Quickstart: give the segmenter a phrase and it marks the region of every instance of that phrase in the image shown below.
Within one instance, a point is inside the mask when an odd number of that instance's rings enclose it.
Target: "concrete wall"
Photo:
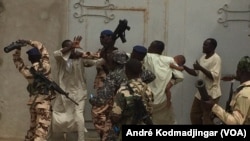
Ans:
[[[68,0],[42,0],[44,1],[36,0],[0,0],[0,29],[1,33],[0,44],[1,48],[0,53],[0,113],[0,137],[10,137],[23,138],[29,125],[29,118],[30,120],[28,109],[26,105],[28,98],[28,94],[26,90],[27,82],[20,74],[16,69],[13,63],[12,58],[12,52],[8,53],[3,53],[3,48],[8,45],[12,42],[20,39],[37,40],[43,42],[50,52],[60,47],[61,41],[66,38],[65,35],[67,35],[68,19]],[[28,59],[25,51],[30,48],[27,47],[22,49],[23,53],[23,58]],[[51,58],[51,63],[54,64],[55,60]],[[25,60],[27,64],[31,62]],[[56,71],[52,70],[53,74]]]

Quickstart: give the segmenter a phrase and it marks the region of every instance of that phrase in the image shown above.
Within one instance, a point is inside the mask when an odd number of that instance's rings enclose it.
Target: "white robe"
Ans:
[[[173,63],[177,65],[174,60],[173,57],[166,56],[152,53],[147,53],[146,57],[144,59],[144,64],[145,68],[153,72],[156,76],[155,80],[148,84],[150,87],[153,93],[154,97],[153,109],[152,118],[153,122],[155,125],[159,125],[176,124],[176,121],[173,107],[167,108],[167,100],[165,90],[168,83],[170,82],[173,75],[176,79],[174,84],[176,84],[182,81],[183,81],[184,77],[183,73],[180,71],[173,69],[170,68],[170,63]]]
[[[170,63],[172,63],[176,64],[173,58],[173,57],[166,56],[152,53],[147,53],[147,54],[144,59],[144,64],[145,68],[151,71],[156,75],[156,79],[152,82],[148,84],[151,88],[154,94],[154,104],[159,104],[164,102],[165,100],[166,102],[166,97],[165,90],[167,85],[170,81],[172,77],[173,74],[176,79],[175,84],[179,83],[179,82],[183,81],[184,77],[183,73],[180,71],[173,69],[170,68]]]
[[[54,56],[57,62],[58,78],[58,85],[65,91],[69,93],[69,97],[71,98],[80,105],[77,106],[63,95],[59,94],[58,93],[53,105],[52,122],[52,132],[78,132],[78,141],[84,141],[84,132],[87,132],[85,125],[84,114],[85,108],[85,104],[87,97],[87,89],[86,84],[85,73],[84,68],[86,64],[91,64],[92,67],[95,63],[93,60],[83,59],[82,58],[78,59],[69,59],[70,52],[63,55],[60,50],[54,51]]]

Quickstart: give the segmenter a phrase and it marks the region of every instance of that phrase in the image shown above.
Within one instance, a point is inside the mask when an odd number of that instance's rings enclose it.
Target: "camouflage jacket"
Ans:
[[[113,123],[116,123],[120,125],[125,124],[131,124],[131,123],[133,119],[133,114],[137,111],[142,109],[137,109],[137,107],[135,107],[134,98],[135,97],[141,97],[144,105],[149,116],[151,117],[152,113],[152,106],[154,98],[153,99],[153,94],[150,88],[146,83],[142,82],[141,78],[137,78],[139,79],[133,79],[128,81],[127,85],[122,85],[118,90],[114,98],[114,101],[113,108],[110,115]],[[129,89],[128,85],[132,88],[134,93],[132,94],[130,90]]]

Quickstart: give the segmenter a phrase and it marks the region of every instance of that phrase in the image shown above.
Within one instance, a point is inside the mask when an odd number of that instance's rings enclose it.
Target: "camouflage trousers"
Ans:
[[[102,141],[107,141],[110,131],[112,127],[112,124],[110,119],[109,116],[110,111],[112,106],[111,105],[112,101],[110,101],[110,102],[104,105],[100,106],[93,106],[92,109],[92,118],[94,126],[95,127],[97,132],[99,133],[101,140]]]
[[[30,123],[30,127],[25,137],[25,141],[47,141],[48,131],[51,124],[51,101],[49,100],[43,100],[39,101],[34,101],[30,106],[30,117],[31,115]]]

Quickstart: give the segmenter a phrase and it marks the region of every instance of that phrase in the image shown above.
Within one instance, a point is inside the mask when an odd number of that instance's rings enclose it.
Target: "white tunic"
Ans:
[[[85,123],[84,116],[85,105],[85,101],[87,98],[87,91],[84,67],[87,64],[91,64],[92,67],[95,64],[94,61],[82,58],[78,59],[69,59],[70,52],[63,55],[60,50],[54,51],[54,56],[57,62],[58,78],[58,84],[64,91],[69,92],[69,97],[71,98],[79,104],[78,106],[65,97],[64,95],[58,94],[56,98],[53,106],[52,125],[52,132],[78,132],[78,141],[84,140],[84,133],[86,130],[84,123]]]
[[[201,57],[199,60],[200,65],[211,72],[212,75],[214,80],[209,79],[205,74],[200,71],[196,71],[198,75],[198,78],[203,80],[205,84],[207,91],[208,95],[210,95],[214,100],[222,95],[221,90],[220,84],[221,74],[221,60],[220,56],[216,53],[209,58],[207,59],[204,57],[206,56],[205,54],[201,56]],[[195,95],[198,99],[201,99],[201,97],[199,92],[198,89]]]
[[[167,100],[166,99],[165,90],[167,85],[170,81],[172,77],[173,74],[176,79],[176,83],[183,81],[184,77],[183,73],[180,71],[170,68],[170,63],[174,63],[176,64],[173,58],[173,57],[166,56],[153,53],[147,53],[147,54],[144,59],[144,64],[145,68],[151,71],[156,75],[156,79],[152,82],[148,84],[151,88],[153,93],[154,93],[154,104],[158,104],[162,103]]]

